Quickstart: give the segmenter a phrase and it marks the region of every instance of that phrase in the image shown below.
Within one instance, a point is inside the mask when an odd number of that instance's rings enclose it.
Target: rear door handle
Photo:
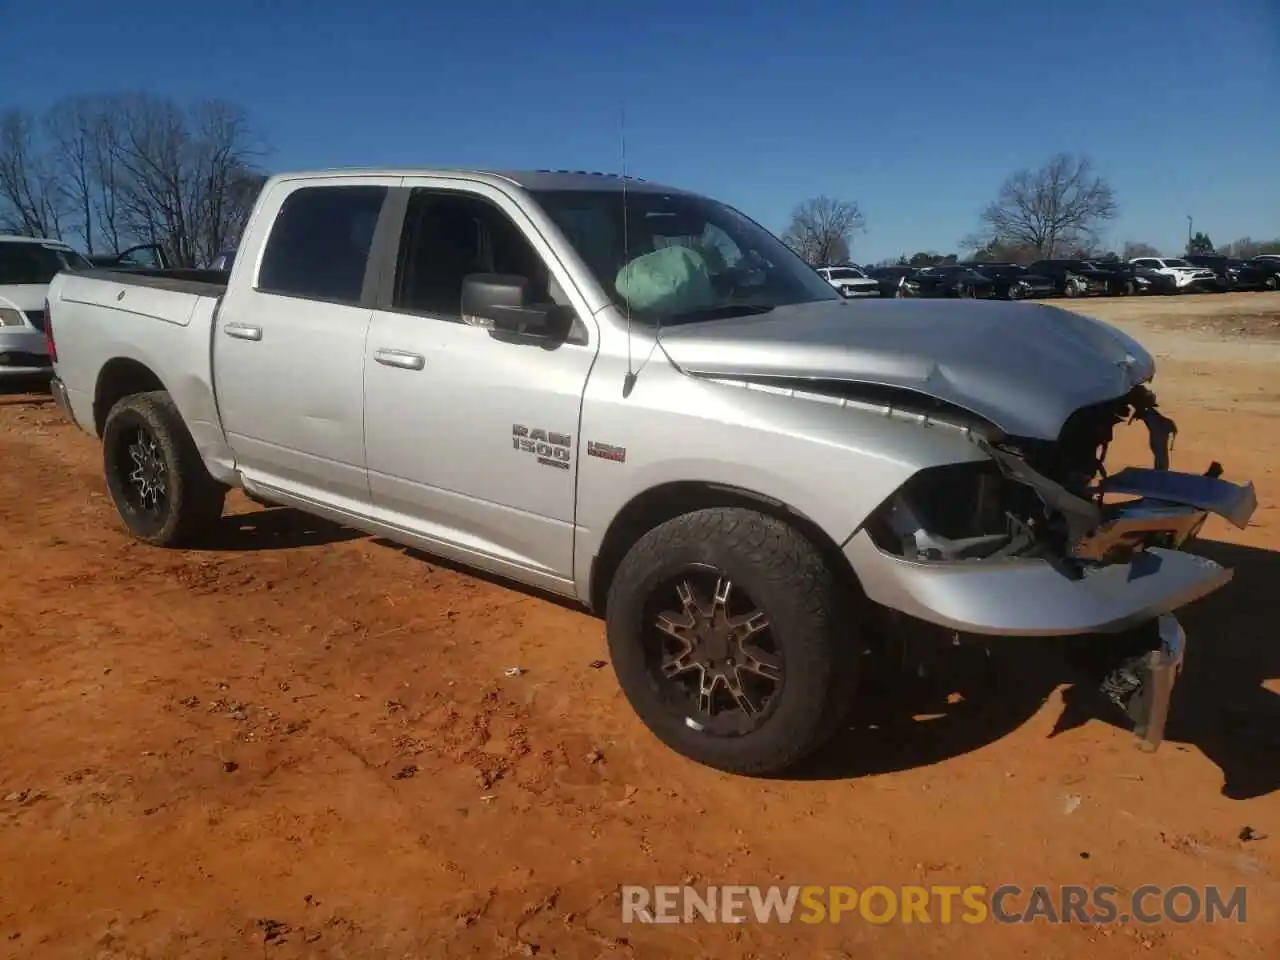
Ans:
[[[224,326],[224,333],[229,336],[234,338],[251,341],[261,341],[263,334],[262,328],[238,323],[229,323]]]
[[[422,370],[425,365],[425,358],[421,355],[399,350],[383,349],[377,349],[374,354],[375,361],[382,365],[411,370]]]

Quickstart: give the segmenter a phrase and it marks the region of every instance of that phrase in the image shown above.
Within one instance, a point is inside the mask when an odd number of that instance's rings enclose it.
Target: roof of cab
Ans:
[[[486,183],[494,186],[513,185],[529,190],[573,190],[622,191],[624,178],[616,173],[560,170],[498,171],[462,168],[380,168],[344,167],[276,174],[272,179],[281,180],[332,178],[347,176],[412,177],[436,177]],[[689,192],[680,189],[629,176],[624,179],[627,191],[672,194]]]

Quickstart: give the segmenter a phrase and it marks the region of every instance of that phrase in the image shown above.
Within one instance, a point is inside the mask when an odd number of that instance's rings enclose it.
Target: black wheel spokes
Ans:
[[[665,643],[657,667],[658,675],[673,686],[695,713],[698,726],[725,733],[745,733],[757,726],[784,679],[783,658],[771,648],[770,621],[740,590],[736,595],[730,580],[718,575],[711,590],[699,590],[692,576],[677,580],[673,586],[680,610],[658,612],[653,623]]]
[[[149,431],[139,428],[124,446],[126,479],[129,489],[129,499],[135,507],[154,516],[162,511],[167,495],[167,473],[159,444]]]

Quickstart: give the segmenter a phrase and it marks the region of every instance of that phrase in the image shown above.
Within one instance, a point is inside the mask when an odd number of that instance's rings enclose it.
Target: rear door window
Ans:
[[[360,302],[375,228],[388,190],[385,186],[351,185],[303,187],[290,194],[280,208],[268,237],[258,278],[257,289],[262,292],[313,300],[356,305]]]

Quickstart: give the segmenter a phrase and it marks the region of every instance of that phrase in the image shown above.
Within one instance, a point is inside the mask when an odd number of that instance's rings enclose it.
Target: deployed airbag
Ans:
[[[633,310],[666,314],[683,313],[705,309],[716,305],[716,296],[706,261],[698,252],[681,245],[672,245],[638,257],[626,264],[619,272],[615,280],[615,289]]]

